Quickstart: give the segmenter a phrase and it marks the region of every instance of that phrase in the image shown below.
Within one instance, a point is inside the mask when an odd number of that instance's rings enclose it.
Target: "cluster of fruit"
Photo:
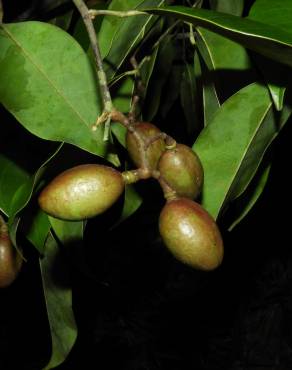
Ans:
[[[203,170],[200,160],[193,150],[185,145],[176,143],[174,139],[163,133],[153,124],[145,122],[141,122],[131,125],[127,132],[126,142],[128,152],[137,169],[132,171],[126,171],[122,173],[108,166],[93,164],[80,165],[67,170],[56,177],[43,189],[39,197],[39,205],[48,215],[65,220],[81,220],[93,217],[104,212],[119,198],[127,184],[151,177],[156,178],[162,187],[166,201],[159,218],[159,230],[164,243],[174,256],[182,262],[200,270],[211,270],[220,265],[223,257],[223,244],[220,232],[214,220],[199,204],[194,201],[200,194],[203,183]]]

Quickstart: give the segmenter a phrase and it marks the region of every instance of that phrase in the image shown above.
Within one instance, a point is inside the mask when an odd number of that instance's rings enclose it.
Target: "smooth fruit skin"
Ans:
[[[166,246],[178,260],[194,268],[207,271],[212,270],[219,266],[222,261],[224,252],[223,243],[220,232],[214,220],[198,203],[186,198],[177,198],[166,203],[160,215],[159,222],[159,231]]]
[[[77,166],[67,170],[60,174],[49,183],[42,191],[38,199],[41,209],[48,214],[54,217],[65,220],[81,220],[93,217],[102,213],[113,205],[124,190],[125,184],[121,173],[111,167],[94,164],[86,164]]]
[[[9,237],[7,227],[3,224],[0,218],[0,288],[4,288],[10,286],[14,281],[18,275],[20,271],[22,264],[22,258],[13,246]]]
[[[201,191],[204,177],[203,168],[200,159],[190,147],[182,144],[177,144],[175,148],[171,149],[166,149],[160,158],[158,165],[158,169],[161,175],[164,179],[176,192],[178,196],[193,199],[197,198]]]
[[[158,161],[165,148],[165,144],[163,139],[159,138],[150,144],[146,152],[149,164],[150,169],[155,170],[157,166]],[[129,131],[127,131],[126,140],[126,145],[129,155],[134,163],[138,168],[142,166],[142,161],[140,153],[139,153],[135,136]],[[146,141],[156,136],[162,132],[154,125],[150,123],[146,122],[138,122],[135,126],[135,130],[139,133],[142,139]]]

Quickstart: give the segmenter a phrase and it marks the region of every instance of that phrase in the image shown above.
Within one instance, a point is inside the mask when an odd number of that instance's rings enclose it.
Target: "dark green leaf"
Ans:
[[[10,202],[10,212],[9,210],[10,217],[10,221],[27,205],[31,198],[35,187],[38,183],[45,169],[47,164],[52,160],[62,147],[62,144],[58,146],[58,147],[40,167],[33,176],[29,177],[26,182],[25,182],[18,188]]]
[[[135,17],[120,18],[112,16],[108,16],[104,17],[100,31],[98,36],[102,55],[104,60],[106,71],[109,79],[111,79],[127,57],[134,49],[143,38],[154,21],[155,20],[153,16],[144,15],[134,16]],[[129,0],[127,1],[113,0],[108,8],[111,10],[128,10],[139,9],[142,7],[158,6],[164,3],[164,0]]]
[[[159,49],[154,68],[149,84],[147,92],[145,104],[145,120],[151,122],[158,111],[160,105],[162,90],[166,82],[170,72],[175,54],[174,46],[171,37],[166,37],[163,43],[159,45]]]
[[[250,10],[248,17],[249,18],[263,23],[281,28],[282,30],[291,32],[292,28],[292,4],[291,0],[256,0]]]
[[[271,167],[271,165],[267,164],[259,171],[257,173],[255,177],[252,182],[247,189],[239,199],[234,202],[239,204],[237,204],[237,208],[239,208],[239,213],[235,220],[233,221],[228,230],[230,231],[243,220],[251,210],[261,195],[264,189],[268,179]]]
[[[29,180],[29,174],[20,167],[13,161],[0,154],[0,210],[8,216],[10,216],[11,202],[14,195],[17,189],[24,183]]]
[[[26,22],[0,26],[0,100],[9,111],[30,131],[41,138],[58,141],[66,141],[92,153],[104,156],[106,151],[105,143],[103,141],[103,128],[99,127],[95,132],[91,128],[101,110],[99,100],[98,90],[93,69],[86,55],[80,46],[69,34],[54,26],[39,22]]]
[[[163,94],[162,100],[160,106],[160,111],[163,118],[167,117],[166,116],[169,112],[174,103],[178,98],[180,94],[180,86],[182,78],[183,67],[180,65],[172,65],[172,67],[168,78],[165,85],[165,94]]]
[[[113,133],[118,140],[121,145],[125,147],[126,147],[126,137],[127,129],[119,123],[115,123],[115,122],[111,124],[111,129]]]
[[[188,131],[191,135],[200,127],[198,114],[197,103],[197,93],[196,78],[193,64],[186,64],[181,77],[180,93],[181,103],[187,123]]]
[[[29,228],[26,233],[27,238],[41,254],[44,252],[45,243],[51,226],[47,216],[41,209],[37,209],[37,211],[32,215],[31,220],[29,227]]]
[[[255,74],[252,68],[249,56],[245,48],[241,46],[241,45],[211,31],[198,27],[197,30],[197,45],[200,53],[210,73],[209,78],[210,82],[213,81],[213,84],[216,89],[221,102],[243,87],[255,81]]]
[[[64,258],[61,254],[57,244],[52,235],[50,233],[46,241],[45,256],[40,259],[40,264],[42,276],[44,293],[45,297],[49,323],[51,331],[52,349],[52,353],[51,358],[44,370],[49,370],[59,365],[66,359],[76,340],[77,336],[77,329],[72,308],[72,293],[70,285],[68,267]]]
[[[125,188],[125,195],[124,204],[120,220],[118,221],[121,222],[123,221],[132,215],[138,209],[142,203],[142,199],[140,195],[136,192],[134,186],[132,185],[127,185]]]
[[[292,2],[289,0],[256,0],[250,10],[248,18],[257,21],[270,25],[279,27],[285,31],[292,29]],[[255,60],[264,77],[267,82],[274,103],[277,110],[281,110],[283,106],[283,100],[287,84],[289,83],[289,79],[286,77],[290,75],[290,72],[286,66],[276,64],[264,58],[257,57]]]
[[[244,8],[244,0],[209,0],[210,4],[212,10],[215,10],[219,12],[232,14],[234,15],[241,16]]]
[[[203,98],[204,120],[204,126],[207,126],[212,120],[214,115],[220,107],[220,104],[215,85],[211,74],[203,64],[202,67],[202,78]]]
[[[278,132],[278,128],[275,116],[272,107],[271,99],[266,87],[255,83],[244,88],[227,100],[216,113],[211,123],[202,131],[194,145],[194,149],[198,154],[201,159],[204,168],[205,178],[202,202],[204,207],[216,218],[223,205],[241,195],[245,190],[256,172],[258,167],[267,148]]]
[[[127,113],[130,111],[133,92],[134,86],[134,79],[131,77],[127,77],[120,80],[115,84],[111,90],[112,92],[113,99],[113,103],[116,109],[122,112]]]
[[[174,6],[170,7],[165,7],[157,9],[146,9],[150,13],[167,16],[171,16],[210,30],[239,43],[246,47],[259,53],[267,57],[287,65],[292,66],[292,32],[276,27],[259,22],[209,10],[203,9],[196,9],[179,6]]]
[[[65,221],[54,218],[49,216],[49,221],[58,239],[65,245],[65,244],[69,244],[72,242],[78,241],[82,241],[83,237],[84,225],[84,221],[73,222],[71,221]]]

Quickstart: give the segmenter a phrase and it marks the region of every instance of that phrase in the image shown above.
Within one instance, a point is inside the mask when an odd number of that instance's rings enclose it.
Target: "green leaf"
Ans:
[[[241,16],[244,8],[244,0],[209,0],[210,4],[212,10],[215,10],[219,12],[231,14],[239,16]]]
[[[12,222],[12,219],[27,205],[31,198],[35,187],[38,183],[47,165],[57,154],[63,145],[61,143],[58,147],[48,158],[40,167],[33,176],[29,177],[26,182],[25,182],[18,188],[10,202],[10,208],[9,215],[10,213],[10,218],[9,222]]]
[[[71,242],[82,241],[83,237],[84,225],[84,221],[73,221],[75,222],[69,221],[65,221],[57,219],[53,217],[49,216],[49,221],[57,237],[64,245],[69,244],[70,244]]]
[[[124,18],[120,18],[112,16],[105,16],[103,20],[101,28],[98,37],[107,75],[111,79],[127,57],[128,57],[137,45],[143,38],[155,20],[155,17],[146,15],[141,15]],[[164,0],[130,0],[126,1],[122,0],[113,0],[109,6],[109,10],[130,10],[139,9],[143,7],[159,6],[165,2]]]
[[[119,123],[115,122],[114,121],[111,125],[111,129],[113,133],[119,142],[123,147],[126,147],[126,137],[127,129]]]
[[[30,220],[29,227],[25,234],[27,238],[41,254],[44,252],[45,243],[49,233],[51,226],[47,216],[41,209],[37,209],[35,213],[31,215]]]
[[[165,85],[165,90],[164,88],[165,93],[162,98],[163,98],[160,105],[160,112],[162,117],[165,118],[174,104],[174,103],[178,98],[180,94],[180,87],[182,75],[183,67],[180,65],[173,65],[171,69],[170,73]]]
[[[163,43],[159,45],[159,50],[157,56],[156,61],[153,72],[150,79],[145,102],[144,106],[146,107],[144,115],[145,115],[145,120],[151,122],[155,116],[158,111],[160,104],[162,93],[163,88],[167,80],[172,67],[173,60],[175,55],[175,51],[173,43],[171,37],[166,37]]]
[[[28,204],[33,196],[34,190],[38,184],[46,168],[46,166],[54,156],[58,153],[61,148],[63,144],[60,144],[58,147],[42,165],[36,172],[34,175],[30,177],[18,188],[10,202],[9,217],[8,223],[10,231],[10,236],[12,241],[17,249],[17,233],[19,225],[21,220],[21,216],[19,216],[19,212],[23,210]],[[49,228],[45,217],[40,214],[36,211],[33,215],[30,215],[31,219],[28,221],[27,219],[26,226],[26,230],[28,238],[32,241],[33,245],[41,252],[43,251],[43,243],[46,239],[48,233],[47,232]],[[35,226],[40,228],[37,231],[27,226],[29,224],[29,221],[32,223],[31,227],[33,228]]]
[[[111,90],[113,98],[113,102],[115,109],[116,109],[122,112],[127,113],[130,111],[132,98],[134,87],[134,79],[131,77],[127,77],[120,80],[115,84]]]
[[[128,218],[138,210],[141,205],[143,201],[141,197],[136,191],[134,186],[132,185],[126,185],[124,195],[124,203],[121,215],[117,222],[110,228],[113,229]]]
[[[219,70],[221,69],[241,71],[251,68],[251,63],[247,51],[241,45],[236,42],[232,41],[227,38],[220,35],[216,33],[200,27],[196,28],[198,38],[197,45],[202,56],[206,64],[210,70]]]
[[[191,134],[200,127],[197,105],[197,93],[196,78],[193,64],[186,64],[181,77],[180,92],[181,103],[187,123],[188,132]]]
[[[171,16],[210,30],[239,43],[247,48],[255,51],[267,57],[287,65],[292,66],[292,32],[270,25],[248,19],[204,9],[196,9],[180,6],[166,7],[146,10],[147,12],[164,16]]]
[[[77,336],[77,329],[72,308],[72,293],[69,281],[69,274],[68,267],[64,258],[61,254],[57,244],[52,235],[50,233],[46,242],[45,255],[40,261],[44,293],[45,297],[48,316],[51,333],[52,347],[52,353],[51,358],[44,370],[49,370],[59,365],[66,359],[76,340]]]
[[[103,141],[103,128],[99,127],[95,132],[90,128],[101,111],[97,86],[94,71],[86,55],[78,43],[68,34],[57,27],[42,22],[26,22],[0,26],[0,100],[3,104],[17,119],[22,125],[35,135],[45,139],[70,143],[94,154],[105,156],[106,147]]]
[[[202,201],[203,206],[216,218],[224,204],[235,199],[243,193],[253,177],[258,167],[267,148],[278,132],[278,127],[272,107],[270,96],[265,86],[255,83],[244,88],[228,99],[216,113],[211,123],[202,131],[193,147],[198,154],[203,164],[205,176]]]
[[[252,68],[249,56],[245,48],[239,44],[213,32],[197,26],[197,45],[200,53],[210,73],[210,79],[214,81],[220,100],[223,101],[230,96],[243,87],[255,81],[255,74]]]
[[[11,201],[17,189],[29,179],[29,174],[20,167],[13,161],[6,157],[0,154],[0,210],[8,216],[10,216]]]
[[[140,206],[142,204],[142,200],[141,196],[137,193],[133,185],[127,185],[125,188],[125,195],[124,204],[120,220],[118,221],[121,222],[123,221],[132,215]]]
[[[291,30],[292,24],[292,4],[290,0],[256,0],[250,10],[248,18],[257,21],[270,25],[279,27],[285,31],[287,30]],[[283,107],[283,99],[288,81],[287,77],[291,72],[285,66],[273,63],[265,58],[258,58],[254,59],[257,63],[259,68],[263,74],[270,90],[271,95],[277,110],[281,110]]]
[[[204,65],[202,62],[202,80],[203,98],[204,120],[204,126],[207,126],[212,120],[214,115],[220,107],[220,104],[215,85],[211,74]]]
[[[256,203],[263,191],[266,185],[270,173],[271,165],[267,164],[259,171],[257,173],[251,184],[249,185],[247,189],[239,199],[234,202],[238,203],[236,208],[239,208],[239,213],[228,229],[230,231],[232,231],[248,214]]]
[[[292,4],[291,0],[256,0],[252,6],[249,13],[248,18],[267,24],[278,27],[285,31],[290,30],[291,33],[292,27]]]

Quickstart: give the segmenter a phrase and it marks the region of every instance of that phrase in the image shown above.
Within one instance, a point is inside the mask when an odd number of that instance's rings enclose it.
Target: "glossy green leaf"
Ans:
[[[204,126],[207,126],[212,120],[214,116],[214,115],[220,107],[220,104],[218,96],[215,85],[210,72],[205,68],[203,66],[202,79],[203,99],[204,121]]]
[[[179,6],[173,6],[171,7],[165,7],[157,9],[146,9],[150,13],[165,16],[171,16],[205,28],[217,33],[239,43],[247,48],[255,51],[267,57],[287,65],[292,66],[292,32],[288,30],[284,30],[280,28],[248,19],[204,9],[196,9]]]
[[[216,218],[224,205],[241,195],[245,190],[256,172],[258,167],[267,148],[276,135],[279,129],[276,120],[272,107],[272,102],[266,86],[255,83],[244,88],[228,99],[217,112],[212,121],[200,134],[194,145],[194,149],[198,154],[201,159],[204,169],[205,176],[202,201],[203,206]]]
[[[270,25],[279,27],[285,31],[292,29],[292,4],[290,0],[256,0],[254,3],[249,12],[248,18],[257,21]],[[283,106],[283,101],[286,88],[288,81],[287,76],[289,76],[290,72],[286,67],[280,64],[276,65],[272,62],[263,58],[257,58],[255,60],[264,77],[267,82],[274,103],[277,110],[281,110]]]
[[[9,217],[8,223],[10,231],[10,236],[12,240],[16,248],[17,246],[17,233],[19,225],[21,221],[21,217],[19,214],[29,203],[33,195],[34,191],[40,180],[45,170],[46,166],[54,156],[58,153],[61,148],[63,144],[60,144],[59,146],[42,165],[36,172],[34,175],[29,177],[17,190],[11,200],[10,206]],[[28,235],[27,235],[37,249],[42,252],[44,244],[43,246],[42,242],[46,241],[47,233],[49,227],[48,223],[45,217],[37,212],[35,212],[31,217],[31,223],[39,226],[39,230],[34,230],[29,227],[27,231]],[[27,221],[26,225],[30,223]]]
[[[252,6],[249,13],[248,18],[264,23],[281,28],[282,30],[291,32],[292,28],[292,2],[289,0],[256,0]]]
[[[216,86],[217,92],[221,102],[243,87],[255,81],[255,76],[249,56],[245,48],[239,44],[213,32],[197,26],[197,45],[200,53],[210,73],[210,78]]]
[[[0,210],[8,216],[12,213],[10,212],[11,206],[11,201],[15,193],[19,187],[29,179],[29,174],[15,163],[16,162],[0,154]]]
[[[210,70],[230,70],[243,71],[247,69],[251,68],[251,63],[247,51],[239,44],[229,39],[207,29],[201,27],[197,27],[196,30],[198,38],[197,43],[200,52],[203,57],[206,64]]]
[[[45,298],[51,334],[52,347],[51,350],[52,354],[49,362],[43,370],[49,370],[59,365],[66,359],[76,340],[77,336],[77,329],[72,308],[72,293],[70,285],[69,273],[68,266],[64,257],[61,253],[56,241],[50,233],[46,241],[45,256],[40,259],[40,264]]]
[[[62,143],[58,147],[39,168],[34,175],[29,177],[26,182],[23,183],[17,190],[11,200],[10,207],[10,221],[27,205],[31,198],[35,187],[38,183],[45,169],[47,164],[52,160],[62,147]]]
[[[232,223],[228,229],[230,231],[234,229],[248,214],[256,203],[261,195],[265,187],[269,177],[271,167],[270,163],[262,168],[256,175],[252,182],[247,189],[243,194],[235,203],[239,203],[236,207],[240,209],[239,214]]]
[[[118,140],[120,144],[124,147],[126,147],[126,137],[127,129],[119,123],[113,122],[111,125],[111,129],[113,133]]]
[[[219,12],[231,14],[239,16],[241,16],[244,8],[244,0],[209,0],[210,4],[212,10],[215,10]]]
[[[219,97],[224,100],[246,85],[253,81],[254,75],[251,69],[251,63],[247,51],[241,45],[213,32],[197,26],[197,45],[204,62],[202,66],[203,71],[202,75],[204,114],[204,124],[207,125],[220,105]]]
[[[47,216],[41,209],[37,209],[31,216],[30,218],[29,227],[25,234],[27,238],[41,254],[44,252],[45,243],[49,233],[51,226]]]
[[[70,244],[71,242],[80,241],[83,239],[84,223],[84,221],[78,221],[76,222],[60,220],[50,216],[48,218],[51,225],[57,237],[64,245],[66,244]]]
[[[100,31],[98,35],[102,55],[104,60],[106,72],[110,80],[111,79],[127,57],[128,57],[137,45],[143,38],[154,21],[154,17],[146,15],[133,16],[135,17],[120,18],[112,16],[108,16],[104,17]],[[126,1],[120,0],[113,0],[108,8],[111,10],[131,10],[154,6],[159,6],[164,3],[164,0],[130,0]]]
[[[90,128],[101,111],[97,86],[94,71],[80,45],[68,34],[57,27],[42,22],[25,22],[0,26],[0,100],[3,104],[17,119],[22,125],[35,135],[45,139],[70,143],[94,154],[105,155],[106,149],[103,140],[103,128],[99,127],[95,132]]]

